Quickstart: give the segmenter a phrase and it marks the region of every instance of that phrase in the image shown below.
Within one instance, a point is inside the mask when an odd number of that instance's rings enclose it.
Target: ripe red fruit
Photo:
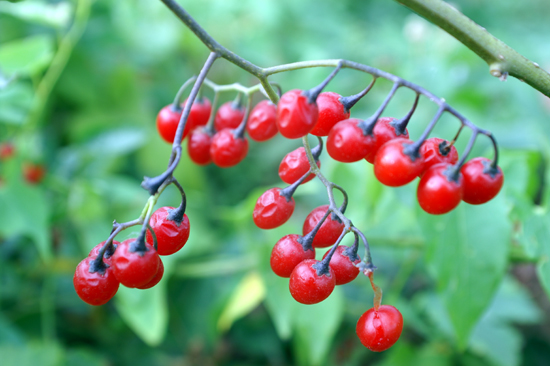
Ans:
[[[45,174],[45,170],[44,165],[27,162],[24,163],[22,168],[25,181],[31,184],[37,184],[41,182]]]
[[[171,104],[162,108],[158,113],[156,121],[157,129],[160,135],[165,141],[169,143],[173,143],[182,112],[181,108],[175,106]],[[189,125],[187,124],[184,130],[183,138],[187,134]]]
[[[202,127],[198,127],[192,131],[188,141],[187,147],[189,156],[193,162],[199,165],[206,165],[212,162],[210,153],[210,149],[212,140],[212,134],[206,128]]]
[[[0,143],[0,160],[7,160],[13,156],[15,152],[15,147],[13,143],[9,142],[3,142],[5,143]]]
[[[321,262],[313,259],[306,259],[298,264],[291,273],[289,283],[290,293],[295,300],[303,304],[313,304],[321,302],[331,294],[335,286],[335,278],[333,270],[329,267],[328,269],[329,273],[318,275],[316,269],[312,266]]]
[[[160,255],[170,255],[175,253],[183,247],[189,238],[190,230],[190,225],[188,217],[185,213],[183,216],[183,220],[179,223],[170,219],[169,216],[173,209],[175,208],[166,206],[158,209],[152,214],[149,222],[155,233],[157,238],[157,253]],[[146,232],[146,239],[148,243],[153,243],[153,238],[149,230]]]
[[[291,234],[283,237],[276,243],[271,253],[270,262],[271,267],[274,273],[279,276],[289,278],[294,268],[301,262],[306,259],[315,259],[315,249],[313,248],[304,251],[302,244],[299,242],[300,236],[295,234]]]
[[[362,344],[373,352],[381,352],[390,348],[399,338],[401,334],[403,326],[403,318],[400,312],[394,307],[390,305],[381,305],[377,311],[373,308],[365,312],[359,319],[356,326],[356,332]]]
[[[249,136],[256,141],[262,142],[270,139],[276,135],[278,131],[276,122],[277,118],[277,109],[276,105],[267,100],[263,100],[256,105],[252,110],[249,117],[246,128]]]
[[[225,103],[221,105],[217,111],[215,118],[214,124],[216,131],[220,131],[226,128],[231,129],[237,128],[243,120],[245,114],[245,110],[243,107],[239,106],[232,101]]]
[[[353,265],[361,262],[360,258],[356,257],[356,259],[352,262],[348,254],[351,248],[346,246],[341,245],[336,248],[330,261],[329,265],[333,269],[335,277],[335,281],[336,285],[342,285],[350,282],[354,280],[358,275],[360,270]],[[323,257],[324,260],[331,251],[327,251]]]
[[[419,152],[424,161],[424,171],[425,171],[432,166],[439,163],[445,163],[453,165],[457,163],[459,157],[455,145],[448,147],[449,141],[440,138],[435,137],[425,140],[422,145]],[[447,146],[446,148],[442,146]]]
[[[201,98],[196,98],[195,101],[191,107],[184,133],[184,137],[191,131],[200,126],[206,125],[209,119],[212,110],[212,106],[210,100],[204,96]],[[182,110],[183,110],[186,104],[188,99],[187,98],[181,106]]]
[[[90,252],[88,256],[88,257],[95,258],[99,255],[99,252],[106,242],[104,241],[95,246]],[[111,265],[112,259],[112,255],[109,255],[109,252],[110,251],[106,250],[104,255],[103,260],[107,265]],[[119,241],[113,240],[114,249],[116,250],[116,248],[120,243]]]
[[[490,159],[482,157],[477,157],[463,164],[461,169],[464,179],[464,188],[463,201],[472,204],[481,204],[487,202],[496,196],[502,187],[504,178],[500,167],[492,168]]]
[[[293,184],[305,174],[309,171],[310,165],[304,147],[301,147],[295,150],[294,150],[286,155],[281,162],[279,168],[279,176],[285,183],[289,184]],[[311,173],[302,183],[302,184],[307,182],[311,180],[315,177],[315,173]],[[317,166],[320,167],[320,161],[317,161]]]
[[[120,243],[112,258],[112,266],[115,276],[124,286],[133,288],[145,285],[154,277],[158,270],[159,262],[159,258],[158,254],[154,248],[150,243],[145,243],[146,248],[146,252],[136,251],[138,242],[135,238],[130,238]]]
[[[430,167],[429,169],[425,171],[418,185],[417,192],[418,201],[422,209],[428,213],[436,215],[447,213],[454,209],[461,201],[463,194],[463,177],[459,171],[456,181],[450,171],[455,166],[444,163],[440,163]]]
[[[313,240],[312,245],[317,248],[322,248],[334,245],[344,229],[345,225],[336,218],[333,221],[332,214],[329,214],[317,232]],[[327,204],[316,208],[309,213],[304,222],[303,227],[303,234],[304,236],[311,232],[326,213],[329,207]]]
[[[318,97],[316,102],[318,107],[318,120],[313,129],[310,133],[317,136],[327,136],[334,125],[340,121],[350,118],[350,111],[346,109],[340,101],[341,95],[334,92],[322,92]]]
[[[423,161],[421,157],[412,158],[404,152],[404,148],[411,145],[412,141],[402,138],[398,138],[389,141],[383,145],[377,152],[374,163],[374,172],[378,180],[385,185],[395,187],[404,185],[415,179],[423,171]]]
[[[302,90],[295,89],[283,94],[278,103],[277,122],[278,129],[284,137],[291,139],[300,138],[308,134],[313,128],[317,122],[318,118],[318,109],[315,102],[310,103],[308,97],[304,95]]]
[[[210,149],[210,155],[214,164],[220,167],[225,168],[234,166],[241,162],[247,155],[249,146],[247,137],[235,137],[235,130],[227,128],[217,132],[213,137]]]
[[[164,266],[162,261],[159,256],[159,264],[157,272],[154,276],[149,282],[142,286],[139,286],[136,288],[141,289],[148,289],[158,284],[162,278],[164,273]]]
[[[257,201],[253,213],[253,221],[260,229],[272,229],[280,226],[286,222],[289,219],[293,212],[295,207],[295,200],[291,197],[289,201],[284,195],[281,195],[281,188],[271,188],[260,196]]]
[[[358,119],[352,118],[338,122],[330,131],[326,143],[328,154],[334,159],[341,162],[353,162],[358,161],[364,158],[368,152],[368,146],[369,142],[372,138],[370,135],[364,136],[362,129],[357,125],[362,121]]]
[[[398,136],[395,127],[390,124],[397,119],[390,117],[383,117],[378,119],[373,130],[373,137],[370,142],[369,147],[367,154],[365,158],[369,163],[373,164],[375,159],[376,154],[382,145],[383,145],[387,142],[396,138],[401,138],[408,139],[409,137],[408,131],[406,128],[404,133]]]
[[[119,282],[112,271],[111,267],[107,267],[102,271],[90,272],[90,267],[95,258],[87,257],[80,262],[76,268],[73,280],[73,284],[77,294],[83,301],[91,305],[98,306],[106,303],[117,293],[119,286]]]

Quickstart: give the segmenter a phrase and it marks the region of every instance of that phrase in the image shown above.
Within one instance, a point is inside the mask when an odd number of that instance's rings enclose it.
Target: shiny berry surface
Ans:
[[[407,139],[410,137],[406,128],[404,134],[398,135],[397,134],[395,127],[390,124],[397,119],[389,117],[383,117],[378,119],[376,123],[372,132],[373,136],[369,143],[368,151],[365,158],[369,163],[373,164],[376,154],[382,145],[391,140],[397,138],[402,138]]]
[[[301,262],[295,267],[290,276],[289,285],[289,289],[292,296],[295,300],[303,304],[313,304],[318,303],[326,299],[333,292],[335,285],[335,278],[333,270],[329,267],[329,273],[327,274],[318,275],[316,269],[312,266],[320,262],[313,259],[308,259]]]
[[[417,195],[418,201],[422,209],[428,213],[436,215],[447,213],[454,209],[461,202],[463,195],[463,178],[460,172],[457,180],[448,177],[446,173],[451,169],[452,165],[444,163],[440,163],[430,167],[429,169],[425,171],[421,178],[417,188]]]
[[[164,272],[164,266],[162,261],[159,257],[159,263],[157,272],[153,278],[148,282],[144,285],[136,287],[139,289],[148,289],[153,287],[158,284],[161,280],[163,276]]]
[[[220,106],[216,113],[214,125],[216,131],[220,131],[226,128],[231,129],[237,128],[243,120],[245,113],[245,109],[242,107],[237,107],[233,101],[230,101],[225,103]]]
[[[310,170],[310,166],[304,147],[299,147],[298,149],[294,150],[286,155],[281,162],[279,166],[279,176],[284,182],[288,184],[292,184],[301,178],[305,174]],[[307,182],[311,180],[316,176],[312,172],[303,182],[302,184]],[[317,161],[317,166],[320,167],[320,161]]]
[[[348,253],[350,250],[350,248],[346,246],[340,245],[336,249],[330,261],[330,266],[333,270],[335,275],[335,281],[336,285],[341,285],[346,284],[354,280],[358,275],[360,271],[354,264],[360,263],[362,261],[358,257],[352,262]],[[324,260],[331,251],[327,251],[323,257]]]
[[[338,122],[329,132],[326,143],[327,152],[333,159],[342,162],[355,162],[365,158],[369,150],[369,143],[372,138],[370,135],[364,136],[362,131],[358,124],[362,121],[358,119],[352,118]]]
[[[91,305],[98,306],[106,303],[117,293],[119,286],[119,282],[112,271],[111,267],[107,267],[103,273],[97,272],[89,273],[91,263],[95,258],[91,257],[87,257],[80,262],[76,268],[73,280],[73,284],[77,294],[83,301]]]
[[[456,164],[459,158],[458,153],[454,145],[443,149],[440,147],[443,143],[447,145],[450,143],[447,140],[435,137],[427,139],[422,145],[419,152],[424,161],[424,171],[436,164],[443,163],[451,164]]]
[[[157,129],[160,135],[165,141],[169,143],[173,143],[179,122],[181,117],[182,111],[179,107],[174,107],[171,103],[170,105],[163,107],[160,111],[157,116],[156,123]],[[185,137],[188,131],[188,126],[186,125],[184,132],[183,137]]]
[[[494,170],[491,167],[491,162],[489,159],[482,157],[477,157],[465,163],[461,169],[464,179],[464,188],[463,201],[474,205],[486,203],[497,195],[502,187],[504,178],[501,168],[497,166]]]
[[[187,124],[185,128],[184,135],[185,136],[191,131],[197,127],[206,125],[209,119],[210,115],[212,111],[212,107],[211,103],[209,99],[203,96],[202,98],[196,99],[192,106],[188,117]],[[186,104],[188,99],[187,98],[181,106],[182,111]]]
[[[213,162],[219,167],[226,168],[234,166],[241,162],[247,155],[249,146],[247,137],[235,137],[235,130],[231,129],[223,129],[215,134],[212,139],[212,142],[210,148],[210,155]]]
[[[295,234],[291,234],[283,237],[276,243],[271,253],[270,262],[271,267],[274,273],[279,276],[288,278],[296,266],[305,259],[315,259],[315,250],[312,248],[308,250],[304,251],[303,246],[297,240],[301,237]]]
[[[182,223],[177,223],[168,217],[174,208],[165,206],[158,209],[151,216],[150,221],[150,225],[153,229],[157,238],[157,253],[160,255],[170,255],[175,253],[183,247],[189,238],[190,230],[190,225],[188,217],[185,213],[181,222]],[[149,230],[146,232],[146,239],[148,243],[153,243],[153,238]]]
[[[276,120],[277,120],[277,106],[269,101],[267,100],[263,100],[254,107],[250,113],[246,129],[249,137],[256,141],[260,142],[268,140],[275,136],[278,132]]]
[[[359,319],[356,326],[356,332],[362,344],[370,350],[376,352],[381,352],[386,350],[393,346],[399,338],[402,332],[403,326],[403,318],[400,312],[394,307],[390,305],[381,305],[377,311],[372,308],[365,312]]]
[[[395,187],[407,184],[414,180],[423,170],[423,159],[420,157],[412,158],[408,155],[404,153],[404,148],[413,142],[402,138],[398,138],[389,141],[383,145],[377,152],[374,163],[374,171],[375,175],[380,182],[385,185]]]
[[[137,243],[135,237],[121,242],[112,258],[112,265],[113,271],[116,277],[124,286],[133,288],[145,285],[155,276],[158,270],[159,262],[159,257],[156,251],[150,243],[145,243],[147,251],[143,252],[136,251]]]
[[[345,225],[336,218],[333,219],[332,214],[329,214],[317,232],[315,236],[312,244],[314,247],[321,248],[327,247],[333,245],[337,240],[341,234],[345,226]],[[303,227],[303,234],[304,236],[313,230],[318,223],[323,218],[329,207],[327,204],[316,208],[309,213],[304,222]]]
[[[253,211],[253,221],[260,229],[272,229],[280,226],[286,222],[291,216],[294,210],[295,206],[294,198],[291,198],[288,202],[285,196],[281,195],[281,188],[271,188],[260,196],[257,201]]]
[[[283,94],[278,103],[277,122],[278,129],[283,136],[290,139],[300,138],[308,134],[314,127],[318,119],[318,109],[316,103],[309,103],[308,97],[303,94],[301,90],[295,89]]]
[[[318,107],[318,114],[319,112],[318,120],[313,129],[310,133],[317,136],[327,136],[334,125],[340,121],[350,118],[350,111],[345,110],[344,106],[340,101],[341,95],[334,92],[322,92],[318,97],[316,102]]]
[[[187,149],[189,156],[193,162],[199,165],[206,165],[211,163],[212,161],[210,153],[210,149],[212,141],[212,136],[209,131],[202,127],[198,127],[192,131],[188,139]]]

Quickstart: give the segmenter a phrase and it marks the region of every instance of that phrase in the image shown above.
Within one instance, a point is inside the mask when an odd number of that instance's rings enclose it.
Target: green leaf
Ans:
[[[52,254],[51,237],[49,229],[49,210],[47,201],[42,190],[38,187],[30,186],[27,184],[11,180],[4,186],[0,187],[0,223],[0,234],[8,237],[12,235],[28,235],[34,242],[41,257],[45,262],[49,262],[52,258]]]
[[[255,272],[251,272],[243,278],[234,291],[231,297],[222,312],[218,320],[218,328],[221,332],[228,331],[234,322],[247,314],[259,305],[265,297],[266,288],[259,274]]]
[[[71,20],[72,6],[70,2],[61,2],[54,4],[50,4],[38,1],[26,1],[21,4],[14,5],[0,2],[0,13],[9,14],[13,16],[33,23],[40,24],[57,28],[62,28],[67,26]]]
[[[44,69],[49,63],[53,57],[54,53],[53,38],[47,35],[37,35],[22,39],[5,43],[0,49],[0,68],[4,73],[11,74],[16,74],[19,76],[30,76]]]
[[[537,218],[539,231],[538,229],[534,234],[541,248],[541,254],[537,268],[537,274],[548,297],[550,298],[550,212],[546,212],[543,216],[541,211],[536,211],[541,214]]]
[[[0,345],[0,353],[2,360],[2,366],[33,366],[37,365],[46,366],[60,366],[64,365],[64,356],[63,349],[58,345],[54,343],[50,343],[46,344],[42,343],[30,343],[23,346],[5,345]]]
[[[330,351],[332,342],[336,332],[342,320],[344,311],[344,298],[340,288],[338,286],[329,297],[320,303],[312,305],[299,305],[293,315],[293,326],[295,331],[294,346],[300,364],[303,365],[313,366],[322,364]],[[286,296],[290,297],[290,293]]]
[[[163,278],[158,285],[146,290],[141,290],[125,287],[121,285],[115,297],[115,305],[121,317],[127,324],[144,342],[150,346],[156,346],[160,344],[165,336],[168,323],[168,309],[166,297],[167,297],[166,291],[167,281],[175,263],[175,259],[171,257],[162,257],[165,270]]]
[[[481,315],[489,304],[506,268],[511,232],[511,226],[507,218],[508,210],[500,196],[485,205],[473,206],[463,203],[452,212],[443,216],[429,216],[423,213],[421,220],[428,246],[427,251],[427,262],[437,284],[438,291],[442,297],[451,319],[459,347],[463,348],[467,345],[470,333]]]

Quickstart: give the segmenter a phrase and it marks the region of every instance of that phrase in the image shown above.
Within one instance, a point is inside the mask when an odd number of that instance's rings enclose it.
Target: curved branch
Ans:
[[[491,75],[496,77],[505,78],[508,74],[517,78],[549,97],[550,97],[550,74],[544,70],[536,63],[532,62],[498,39],[453,7],[442,0],[396,0],[432,23],[438,26],[454,37],[475,53],[489,65]]]

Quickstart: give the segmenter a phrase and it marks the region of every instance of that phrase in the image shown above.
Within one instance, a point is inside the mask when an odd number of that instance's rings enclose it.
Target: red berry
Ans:
[[[235,137],[235,130],[226,128],[218,132],[213,136],[210,151],[210,155],[214,164],[220,167],[225,168],[234,166],[241,162],[246,156],[248,152],[248,141],[246,137]]]
[[[96,258],[88,257],[80,262],[76,268],[73,280],[73,284],[77,294],[83,301],[91,305],[98,306],[106,303],[117,293],[119,286],[119,282],[112,271],[111,267],[107,267],[104,271],[98,271],[91,273],[90,268],[92,261]]]
[[[373,352],[381,352],[390,348],[399,338],[401,334],[403,326],[403,318],[400,312],[394,307],[390,305],[381,305],[377,311],[372,308],[365,312],[359,319],[356,326],[356,332],[362,344]]]
[[[244,117],[245,113],[245,109],[241,107],[237,107],[233,101],[223,103],[217,111],[214,124],[216,131],[220,131],[226,128],[231,129],[237,128],[241,123]]]
[[[185,136],[191,131],[197,127],[206,125],[209,119],[212,109],[211,103],[209,99],[203,96],[200,100],[196,99],[192,106],[188,117],[187,124],[185,128],[184,135]],[[183,110],[186,104],[188,99],[187,98],[181,106],[182,110]]]
[[[290,184],[294,183],[310,170],[310,165],[304,147],[299,147],[299,148],[287,154],[283,159],[280,164],[279,169],[279,176],[285,183]],[[311,173],[303,182],[302,184],[307,182],[311,180],[315,177],[315,173]],[[317,166],[320,167],[320,161],[317,161]]]
[[[358,126],[361,120],[353,118],[338,122],[329,132],[326,144],[328,154],[334,159],[341,162],[353,162],[358,161],[364,158],[368,151],[368,141],[372,137],[363,135],[363,131]]]
[[[447,163],[452,165],[457,163],[459,157],[457,152],[456,147],[452,146],[448,147],[449,141],[440,138],[434,137],[426,140],[422,144],[419,152],[424,161],[424,172],[430,167],[436,164],[441,163]],[[442,148],[443,142],[448,148]]]
[[[189,238],[190,230],[190,223],[186,214],[183,215],[183,220],[179,224],[168,217],[174,208],[172,207],[161,207],[152,214],[149,222],[155,233],[157,238],[157,253],[160,255],[170,255],[175,253],[183,247]],[[153,238],[149,230],[146,232],[146,239],[148,243],[153,243]]]
[[[302,90],[295,89],[283,94],[278,103],[277,122],[278,129],[284,137],[291,139],[300,138],[308,134],[314,127],[318,119],[318,109],[316,103],[310,103],[308,97],[303,94]]]
[[[187,147],[189,156],[193,162],[199,165],[206,165],[212,162],[210,153],[210,149],[212,140],[212,135],[207,129],[202,127],[198,127],[192,131],[188,141]]]
[[[314,248],[304,251],[302,244],[298,242],[300,236],[295,234],[291,234],[283,237],[276,243],[272,251],[270,261],[271,268],[277,276],[289,278],[294,268],[301,262],[306,259],[315,259],[315,250]]]
[[[165,141],[169,143],[173,143],[179,122],[181,117],[182,111],[179,107],[176,107],[171,104],[170,105],[163,107],[158,114],[156,119],[157,129],[160,135]],[[187,134],[189,125],[185,126],[183,137]]]
[[[277,118],[277,109],[276,105],[267,100],[263,100],[254,107],[251,112],[246,126],[248,134],[252,139],[259,142],[268,140],[275,136],[278,131],[276,122]]]
[[[360,258],[356,257],[355,261],[352,262],[348,254],[351,248],[346,246],[340,245],[336,249],[330,261],[330,266],[334,272],[336,285],[341,285],[346,284],[354,280],[358,275],[360,271],[353,265],[361,262]],[[324,260],[330,251],[327,251],[323,257]]]
[[[306,259],[298,264],[291,273],[289,283],[290,293],[295,300],[303,304],[313,304],[318,303],[326,299],[333,292],[335,285],[335,278],[333,270],[329,267],[328,269],[329,273],[320,275],[317,274],[317,270],[312,266],[321,262],[313,259]]]
[[[149,282],[142,286],[139,286],[136,288],[141,289],[148,289],[158,284],[162,278],[164,273],[164,266],[162,261],[159,256],[159,264],[157,272],[154,276]]]
[[[90,252],[88,256],[89,257],[96,258],[99,254],[99,252],[106,242],[104,241],[95,246]],[[109,253],[107,249],[103,258],[104,262],[108,265],[111,265],[112,259],[112,255],[109,255]],[[114,250],[116,250],[116,247],[121,243],[113,239]]]
[[[313,240],[312,245],[317,248],[323,248],[335,244],[344,229],[345,225],[336,218],[333,221],[332,212],[325,220],[317,232]],[[311,232],[326,213],[329,207],[327,204],[316,208],[309,213],[304,222],[303,227],[303,234],[304,236]]]
[[[382,145],[391,140],[397,138],[401,138],[408,139],[409,137],[408,131],[405,129],[405,133],[398,136],[395,127],[390,124],[397,119],[390,117],[384,117],[378,119],[373,130],[373,138],[370,143],[367,155],[366,154],[365,158],[369,163],[373,164],[375,159],[376,154]]]
[[[145,285],[154,277],[158,270],[159,262],[159,255],[151,244],[145,242],[146,252],[136,251],[138,242],[135,238],[131,238],[124,241],[119,244],[112,258],[113,271],[120,283],[127,287],[137,287]]]
[[[0,143],[0,160],[7,160],[13,156],[15,152],[15,147],[13,143],[9,142],[3,142],[5,143]]]
[[[395,187],[404,185],[415,179],[423,171],[423,161],[421,157],[412,158],[404,152],[404,148],[413,144],[409,139],[398,138],[389,141],[383,145],[377,152],[374,163],[374,172],[378,180],[385,185]]]
[[[310,133],[317,136],[327,136],[332,127],[338,122],[349,118],[350,114],[349,110],[346,110],[344,106],[340,101],[341,95],[334,92],[322,92],[318,97],[316,102],[318,107],[318,114],[319,112],[318,120],[313,129]]]
[[[500,167],[492,168],[490,160],[483,157],[477,157],[463,164],[461,169],[464,179],[464,188],[463,201],[472,204],[481,204],[487,202],[496,196],[502,187],[504,178]]]
[[[31,184],[37,184],[41,182],[45,174],[45,169],[43,165],[28,162],[24,163],[22,168],[25,181]]]
[[[281,188],[271,188],[260,196],[257,201],[253,213],[253,221],[260,229],[272,229],[280,226],[286,222],[289,219],[293,212],[295,207],[295,203],[294,198],[287,199],[284,195],[281,195]]]
[[[463,194],[463,178],[460,172],[456,181],[450,175],[450,171],[455,166],[445,163],[440,163],[430,167],[429,169],[425,171],[418,185],[417,192],[418,201],[422,209],[428,213],[436,215],[449,212],[455,208],[461,201]]]

